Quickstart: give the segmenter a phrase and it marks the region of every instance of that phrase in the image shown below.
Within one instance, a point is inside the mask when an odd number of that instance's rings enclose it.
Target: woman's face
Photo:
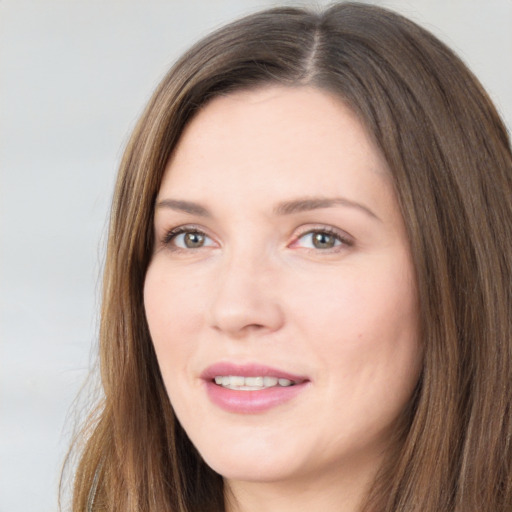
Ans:
[[[395,422],[408,401],[419,378],[422,354],[418,337],[418,306],[413,268],[404,225],[385,162],[354,114],[337,98],[313,88],[269,87],[217,97],[204,107],[187,127],[166,169],[155,207],[155,249],[145,280],[144,297],[148,323],[165,386],[179,421],[209,466],[232,481],[297,481],[376,467],[390,441]]]

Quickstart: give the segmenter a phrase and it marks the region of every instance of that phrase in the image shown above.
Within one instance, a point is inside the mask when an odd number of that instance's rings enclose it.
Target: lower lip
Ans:
[[[268,410],[286,403],[294,398],[306,388],[307,382],[285,387],[281,386],[276,386],[255,391],[244,391],[228,389],[218,385],[211,381],[206,381],[206,389],[209,397],[212,402],[224,410],[229,412],[243,414],[252,414],[264,412]]]

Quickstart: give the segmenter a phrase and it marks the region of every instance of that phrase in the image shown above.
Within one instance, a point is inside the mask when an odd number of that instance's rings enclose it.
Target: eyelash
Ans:
[[[166,246],[170,246],[172,241],[181,234],[190,233],[198,234],[198,235],[210,238],[204,231],[192,225],[188,225],[184,226],[180,226],[172,229],[165,233],[165,235],[161,243]],[[180,250],[183,249],[175,246],[171,248],[174,250]]]
[[[296,236],[290,245],[292,246],[305,236],[313,234],[326,234],[333,237],[340,243],[331,248],[322,249],[316,248],[306,248],[306,250],[328,253],[337,251],[354,245],[353,240],[345,234],[331,227],[325,226],[319,226],[314,228],[310,228]],[[183,251],[194,251],[193,248],[185,249],[187,248],[177,247],[171,243],[181,234],[185,234],[189,233],[198,235],[207,238],[211,238],[201,229],[192,225],[186,225],[174,228],[166,232],[162,240],[162,244],[174,252]]]
[[[325,234],[334,237],[336,241],[341,243],[331,248],[322,249],[316,248],[309,248],[307,250],[324,252],[325,253],[336,252],[345,248],[353,246],[354,244],[353,240],[347,235],[334,228],[327,226],[317,226],[319,227],[310,228],[303,232],[297,235],[292,243],[292,245],[298,242],[302,238],[308,235],[317,234]]]

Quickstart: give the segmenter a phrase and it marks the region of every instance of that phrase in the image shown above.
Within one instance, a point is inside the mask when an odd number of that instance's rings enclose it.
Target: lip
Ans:
[[[219,362],[205,369],[200,376],[204,383],[207,394],[212,403],[226,411],[241,414],[252,414],[261,413],[290,401],[307,388],[310,381],[307,377],[293,374],[280,369],[258,364],[239,365],[226,362]],[[291,380],[295,384],[287,387],[277,386],[260,390],[250,391],[233,390],[222,387],[214,383],[214,378],[219,375],[226,376],[230,375],[235,376],[255,377],[260,376],[271,376]]]

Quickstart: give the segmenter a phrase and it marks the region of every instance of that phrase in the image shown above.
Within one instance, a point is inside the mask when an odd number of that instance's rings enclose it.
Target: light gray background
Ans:
[[[72,402],[88,372],[96,337],[99,284],[107,213],[116,169],[129,133],[149,94],[175,58],[195,40],[227,20],[256,9],[280,3],[271,1],[190,0],[186,1],[82,0],[41,1],[0,0],[0,381],[0,512],[55,512],[59,471],[73,428]],[[375,3],[394,7],[433,31],[456,50],[480,78],[498,106],[510,129],[512,122],[512,0],[395,0]]]

